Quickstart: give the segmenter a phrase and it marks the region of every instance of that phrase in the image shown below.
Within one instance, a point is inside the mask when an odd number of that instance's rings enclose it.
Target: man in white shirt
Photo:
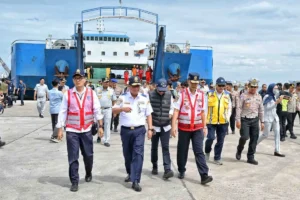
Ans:
[[[100,103],[95,92],[89,88],[84,87],[86,80],[84,73],[77,70],[73,77],[73,82],[75,86],[73,89],[69,90],[64,94],[60,109],[56,128],[58,128],[58,134],[57,139],[61,140],[63,136],[63,132],[62,127],[66,126],[66,134],[69,168],[69,177],[72,184],[70,190],[74,192],[78,191],[79,176],[78,172],[79,164],[78,160],[79,156],[79,147],[81,150],[85,166],[86,175],[85,178],[86,182],[90,182],[92,179],[93,155],[93,145],[92,126],[94,122],[94,118],[99,122],[99,134],[101,138],[103,135],[103,115],[101,114]]]
[[[155,91],[150,92],[149,97],[151,105],[154,111],[152,114],[153,127],[156,133],[152,137],[151,142],[152,140],[151,153],[151,161],[153,165],[152,174],[157,176],[158,172],[158,163],[157,165],[158,157],[158,145],[160,139],[161,143],[163,153],[163,157],[164,173],[163,178],[166,179],[173,177],[175,175],[171,169],[171,162],[169,150],[169,145],[171,125],[171,118],[173,114],[173,100],[172,95],[170,91],[168,91],[167,82],[165,79],[159,79],[157,83],[157,87]]]
[[[46,102],[48,98],[48,87],[45,83],[44,85],[44,78],[41,78],[40,81],[40,83],[35,86],[34,91],[34,100],[37,100],[37,108],[39,113],[39,117],[42,118],[44,118],[44,113],[46,105]]]

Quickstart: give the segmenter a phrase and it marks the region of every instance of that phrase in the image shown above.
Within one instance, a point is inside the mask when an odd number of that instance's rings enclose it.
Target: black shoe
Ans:
[[[212,176],[204,175],[202,176],[201,177],[201,184],[204,185],[208,183],[213,181],[213,180]]]
[[[92,180],[92,174],[91,173],[85,176],[85,181],[87,182],[91,182]]]
[[[274,152],[274,156],[283,157],[285,157],[285,155],[277,152]]]
[[[247,163],[255,165],[258,165],[258,162],[254,159],[250,159],[252,160],[247,160]]]
[[[0,147],[4,146],[6,143],[0,140]]]
[[[132,185],[132,188],[137,192],[143,191],[142,190],[142,188],[138,185],[140,184],[135,181]]]
[[[279,140],[283,142],[284,140],[285,142],[285,137],[284,137]]]
[[[174,176],[174,172],[172,170],[168,170],[170,171],[165,172],[163,176],[164,179],[168,179]]]
[[[104,146],[109,147],[110,147],[110,144],[108,143],[104,143]]]
[[[179,173],[178,176],[179,179],[184,179],[185,175],[185,173],[183,172],[181,173]]]
[[[41,114],[41,118],[44,118],[43,114],[42,116]]]
[[[232,131],[232,134],[235,134],[235,131]]]
[[[124,181],[125,182],[131,182],[130,178],[130,174],[128,174]]]
[[[78,190],[78,183],[72,183],[72,185],[70,189],[70,191],[75,192],[79,191]]]
[[[158,169],[157,168],[153,168],[152,171],[153,176],[154,175],[158,175]]]
[[[239,160],[241,159],[241,152],[237,151],[236,154],[236,159]]]
[[[97,143],[101,143],[101,138],[99,136],[97,139]]]
[[[297,136],[293,134],[289,137],[292,139],[297,139]]]
[[[115,127],[114,132],[118,132],[117,127],[116,129]]]

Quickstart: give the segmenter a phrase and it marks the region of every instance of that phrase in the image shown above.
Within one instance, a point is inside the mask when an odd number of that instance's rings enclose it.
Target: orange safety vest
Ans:
[[[194,107],[191,101],[190,95],[187,88],[186,90],[181,93],[181,100],[182,100],[179,113],[178,120],[178,129],[189,132],[195,131],[203,128],[204,126],[202,119],[201,114],[204,108],[203,109],[204,103],[204,93],[201,91],[196,91],[195,96],[196,94],[194,105]]]
[[[72,128],[81,131],[82,129],[85,130],[92,125],[94,121],[93,108],[93,93],[92,89],[87,88],[84,97],[83,102],[81,107],[80,104],[78,97],[75,92],[71,91],[72,89],[68,90],[68,109],[66,127],[68,128]]]

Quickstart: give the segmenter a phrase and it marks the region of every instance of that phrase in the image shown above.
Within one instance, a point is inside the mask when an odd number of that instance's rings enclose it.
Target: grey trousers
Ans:
[[[274,133],[275,139],[275,152],[280,153],[280,134],[279,121],[275,121],[275,120],[272,122],[265,122],[264,125],[265,125],[264,130],[262,136],[261,134],[258,140],[258,144],[263,140],[267,138],[271,130],[272,127]]]
[[[39,114],[43,115],[45,110],[46,100],[46,98],[37,98],[37,107]]]
[[[104,127],[104,143],[109,143],[111,132],[111,128],[110,130],[111,125],[112,115],[112,108],[107,108],[109,109],[102,109],[102,113],[104,116],[103,115]]]

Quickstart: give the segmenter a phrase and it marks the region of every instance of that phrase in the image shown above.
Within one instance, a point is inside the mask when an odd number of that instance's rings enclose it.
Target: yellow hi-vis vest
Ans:
[[[208,98],[207,104],[208,102],[207,118],[206,123],[209,124],[224,124],[228,123],[228,116],[227,118],[228,113],[230,97],[228,92],[224,91],[220,99],[218,97],[216,91],[210,91],[209,90],[207,98]]]

